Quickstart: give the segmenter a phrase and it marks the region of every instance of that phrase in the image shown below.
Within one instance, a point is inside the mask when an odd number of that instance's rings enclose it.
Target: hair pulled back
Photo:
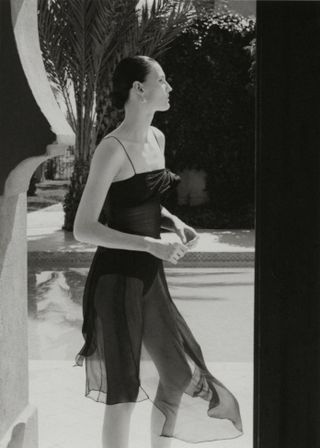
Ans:
[[[144,82],[150,70],[150,64],[157,61],[147,56],[137,55],[138,56],[127,57],[121,60],[115,69],[112,80],[113,88],[111,94],[111,98],[113,106],[118,109],[123,109],[129,97],[129,92],[134,81]]]

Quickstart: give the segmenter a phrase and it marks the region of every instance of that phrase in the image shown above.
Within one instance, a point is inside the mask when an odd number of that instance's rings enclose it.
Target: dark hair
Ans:
[[[129,97],[129,92],[134,81],[144,82],[150,70],[150,64],[157,61],[147,56],[138,55],[131,57],[127,57],[121,60],[115,69],[112,80],[113,88],[111,95],[112,105],[118,109],[123,109],[125,104]]]

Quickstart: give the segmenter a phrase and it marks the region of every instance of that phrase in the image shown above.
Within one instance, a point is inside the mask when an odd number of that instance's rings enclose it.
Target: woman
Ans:
[[[153,404],[151,419],[151,448],[168,448],[172,437],[191,442],[207,441],[239,436],[243,432],[237,399],[207,369],[199,346],[170,296],[163,268],[163,260],[176,264],[195,243],[198,237],[196,231],[160,205],[161,196],[179,182],[179,177],[165,168],[164,153],[164,133],[151,125],[155,111],[169,110],[169,95],[172,90],[161,67],[155,60],[145,56],[136,56],[123,59],[116,68],[113,78],[113,102],[116,107],[125,109],[125,117],[121,124],[101,141],[93,156],[89,175],[75,219],[74,232],[76,239],[98,246],[88,276],[84,292],[83,307],[84,320],[82,330],[86,342],[76,357],[76,365],[82,365],[86,359],[86,396],[106,404],[102,436],[102,448],[126,448],[128,444],[129,422],[134,403],[149,398]],[[171,243],[160,238],[160,229],[164,226],[176,232],[182,241]],[[107,224],[100,218],[108,205]]]

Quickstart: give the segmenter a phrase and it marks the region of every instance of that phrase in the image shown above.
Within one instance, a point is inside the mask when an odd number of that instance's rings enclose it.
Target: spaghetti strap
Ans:
[[[104,139],[106,139],[112,137],[116,139],[120,144],[123,148],[127,156],[128,160],[129,160],[134,172],[135,175],[136,173],[136,171],[133,163],[131,159],[128,154],[127,149],[126,151],[125,147],[120,140],[116,137],[112,135],[110,136],[104,137]]]

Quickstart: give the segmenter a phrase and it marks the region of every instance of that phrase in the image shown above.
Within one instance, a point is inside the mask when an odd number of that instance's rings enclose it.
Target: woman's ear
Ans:
[[[141,102],[143,103],[147,101],[145,99],[144,96],[144,90],[140,82],[135,80],[132,86],[140,101]]]
[[[144,90],[140,82],[138,81],[134,81],[132,87],[133,87],[135,91],[142,93],[144,92]]]

